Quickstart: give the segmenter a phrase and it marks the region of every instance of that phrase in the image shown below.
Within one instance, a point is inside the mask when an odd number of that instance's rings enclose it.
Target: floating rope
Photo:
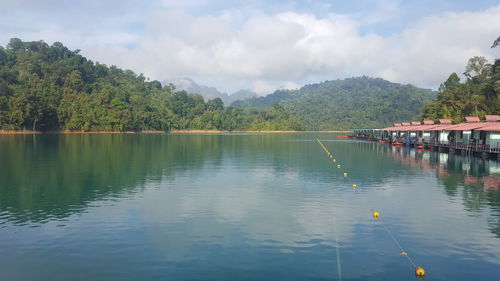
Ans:
[[[400,251],[400,255],[406,257],[409,262],[413,267],[418,278],[425,280],[424,276],[425,274],[425,270],[421,267],[416,265],[414,261],[408,253],[402,246],[401,244],[379,216],[379,213],[371,209],[374,218],[376,218],[380,223],[388,234],[389,236],[399,249]]]
[[[425,270],[421,267],[416,265],[414,261],[394,235],[390,230],[385,224],[383,220],[379,218],[380,214],[372,209],[371,209],[373,217],[378,220],[388,234],[389,236],[399,249],[400,251],[400,255],[405,256],[410,264],[412,265],[415,270],[415,275],[420,279],[425,280]],[[338,280],[342,280],[341,272],[340,255],[338,240],[336,224],[336,219],[334,215],[335,240],[336,244],[337,264]],[[332,161],[332,163],[336,164],[336,159],[333,158],[333,155],[320,140],[316,138],[316,140],[322,148]],[[345,180],[348,181],[348,173],[344,171],[343,175]],[[357,189],[357,185],[352,183],[352,187],[355,191]],[[335,167],[339,168],[342,166],[338,163]]]
[[[333,223],[335,240],[336,252],[337,275],[337,280],[342,281],[342,274],[340,256],[340,252],[338,238],[338,233],[337,229],[336,216],[333,216]],[[315,139],[320,145],[328,156],[333,159],[333,155],[330,152],[322,143],[319,139]],[[333,163],[335,163],[335,159],[334,158]]]
[[[321,147],[322,147],[325,152],[329,157],[336,168],[340,169],[342,166],[339,164],[335,158],[333,158],[333,155],[319,139],[316,139],[316,140]],[[343,176],[346,181],[348,181],[348,175],[349,175],[346,171],[345,173],[344,171]],[[351,185],[353,189],[356,189],[358,186],[356,184],[352,184],[354,185]]]

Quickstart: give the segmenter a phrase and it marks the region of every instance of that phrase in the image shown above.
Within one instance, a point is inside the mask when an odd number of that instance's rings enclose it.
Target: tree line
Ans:
[[[387,81],[383,79],[363,76],[306,85],[298,90],[281,90],[267,96],[233,102],[232,106],[247,108],[257,108],[266,109],[276,103],[291,111],[295,112],[299,119],[303,121],[308,129],[315,130],[331,130],[361,128],[379,128],[401,120],[410,120],[418,115],[425,103],[434,99],[437,92],[427,89],[418,88],[412,85],[404,85]]]
[[[20,130],[53,131],[64,130],[87,131],[134,131],[192,129],[243,130],[314,130],[347,129],[366,127],[382,127],[401,120],[446,118],[461,123],[465,116],[479,116],[500,113],[500,59],[491,64],[483,57],[471,58],[465,68],[465,82],[455,72],[440,86],[436,97],[436,92],[407,85],[402,85],[376,78],[362,77],[330,81],[305,86],[297,90],[283,90],[267,96],[238,101],[226,108],[220,97],[205,101],[203,96],[176,90],[173,85],[163,85],[158,81],[151,81],[140,74],[91,61],[82,56],[79,50],[70,50],[58,41],[50,45],[42,41],[25,42],[14,37],[5,47],[0,46],[0,130]],[[493,48],[500,44],[500,36],[492,46]]]
[[[163,85],[158,81],[150,81],[141,74],[137,74],[130,70],[123,70],[115,66],[109,66],[89,60],[79,54],[80,50],[70,50],[58,41],[50,45],[42,41],[25,42],[14,37],[5,47],[0,46],[0,130],[28,130],[49,131],[53,130],[114,131],[134,131],[188,129],[247,130],[304,130],[304,125],[292,112],[278,105],[264,110],[244,110],[232,107],[225,108],[220,97],[205,101],[201,95],[189,94],[184,91],[176,91],[174,85]]]
[[[461,82],[460,78],[456,73],[452,73],[447,80],[440,85],[436,100],[429,103],[424,106],[420,115],[420,119],[429,119],[436,120],[441,118],[450,119],[456,123],[463,122],[465,117],[470,116],[476,116],[482,118],[486,115],[491,114],[500,114],[500,59],[496,59],[493,64],[488,63],[487,59],[481,56],[476,56],[469,59],[464,71],[465,81]],[[500,37],[493,42],[492,49],[500,44]]]

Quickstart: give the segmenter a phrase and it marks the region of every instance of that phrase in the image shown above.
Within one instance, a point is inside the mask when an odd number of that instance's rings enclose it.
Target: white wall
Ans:
[[[495,147],[500,147],[500,132],[487,132],[486,143],[490,145],[490,147],[497,148]]]

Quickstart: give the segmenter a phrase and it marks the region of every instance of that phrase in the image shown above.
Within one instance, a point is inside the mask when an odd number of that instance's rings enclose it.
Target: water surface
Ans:
[[[500,273],[500,164],[495,161],[429,152],[419,152],[373,143],[336,139],[334,134],[262,135],[258,134],[200,135],[64,135],[0,136],[0,280],[295,280],[415,280],[412,266],[388,234],[388,229],[417,264],[427,269],[427,280],[497,280]],[[320,138],[338,161],[334,164],[317,143],[316,138]],[[380,212],[381,220],[372,219],[371,208]]]

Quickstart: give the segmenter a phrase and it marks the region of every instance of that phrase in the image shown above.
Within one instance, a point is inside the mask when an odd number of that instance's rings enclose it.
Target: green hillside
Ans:
[[[43,41],[25,42],[19,39],[11,39],[6,48],[0,47],[0,130],[35,130],[39,131],[58,130],[72,130],[129,131],[187,129],[252,130],[300,130],[305,128],[292,113],[281,107],[273,107],[265,110],[245,112],[236,108],[225,108],[220,97],[205,101],[202,96],[174,90],[169,86],[163,86],[159,81],[150,81],[141,74],[137,75],[132,71],[93,62],[79,54],[79,50],[72,51],[59,42],[49,45]]]
[[[476,56],[469,60],[464,73],[467,79],[462,83],[459,77],[456,73],[452,73],[449,77],[440,87],[436,100],[429,103],[422,109],[421,117],[423,118],[436,120],[442,118],[451,119],[456,123],[463,122],[466,116],[476,116],[481,118],[485,115],[490,114],[500,114],[500,59],[495,60],[493,65],[489,64],[485,58]]]
[[[307,129],[314,130],[345,129],[373,127],[382,127],[398,121],[415,119],[425,103],[435,98],[436,93],[430,90],[418,88],[411,85],[403,85],[376,78],[364,77],[361,77],[330,81],[305,86],[297,90],[278,91],[268,96],[237,101],[231,105],[235,107],[265,109],[276,103],[294,112],[305,124]]]

